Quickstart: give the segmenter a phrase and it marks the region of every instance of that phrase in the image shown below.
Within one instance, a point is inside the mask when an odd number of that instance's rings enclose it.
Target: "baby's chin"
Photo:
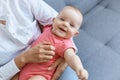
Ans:
[[[54,35],[55,35],[58,37],[67,39],[72,37],[68,35],[67,36],[66,32],[59,30],[61,31],[54,31]]]
[[[68,38],[64,33],[60,34],[62,33],[56,33],[55,35],[61,38]]]

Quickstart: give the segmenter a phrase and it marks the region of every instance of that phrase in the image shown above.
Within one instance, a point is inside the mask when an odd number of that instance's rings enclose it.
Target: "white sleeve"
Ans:
[[[33,1],[35,0],[30,0],[30,4],[32,4],[30,6],[32,10],[34,17],[35,15],[35,19],[36,19],[43,25],[51,24],[52,22],[53,17],[56,17],[58,14],[54,9],[45,2],[42,0],[37,0]]]
[[[10,80],[10,78],[20,71],[17,67],[14,61],[14,59],[12,60],[6,64],[0,67],[0,80]]]

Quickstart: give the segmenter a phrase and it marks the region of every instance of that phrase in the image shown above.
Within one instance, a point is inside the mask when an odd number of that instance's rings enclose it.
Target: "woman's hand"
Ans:
[[[58,79],[61,75],[67,66],[67,64],[63,58],[59,58],[55,63],[48,68],[48,70],[51,70],[56,68],[57,67],[55,74],[53,76],[52,80],[58,80]]]
[[[51,46],[51,43],[49,42],[43,42],[33,47],[29,50],[28,50],[26,54],[25,53],[27,60],[26,58],[27,63],[33,63],[31,62],[36,63],[46,62],[51,59],[52,59],[55,53],[54,54],[55,47]]]
[[[15,62],[18,68],[20,69],[27,63],[39,63],[46,62],[53,58],[53,57],[55,53],[54,54],[55,47],[50,44],[52,43],[48,42],[45,42],[45,41],[33,47],[28,50],[27,50],[19,55],[15,58]]]

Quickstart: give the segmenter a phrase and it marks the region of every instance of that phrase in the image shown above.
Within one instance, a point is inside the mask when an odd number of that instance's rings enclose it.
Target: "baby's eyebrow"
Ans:
[[[6,25],[6,21],[4,20],[0,20],[0,24]]]

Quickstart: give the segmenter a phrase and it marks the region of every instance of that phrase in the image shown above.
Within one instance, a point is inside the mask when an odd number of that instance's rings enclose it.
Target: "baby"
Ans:
[[[56,69],[52,70],[48,70],[48,67],[54,63],[58,58],[63,57],[67,63],[76,73],[79,79],[83,80],[87,80],[88,78],[88,72],[84,68],[80,59],[76,54],[76,49],[72,40],[72,36],[73,37],[79,34],[79,29],[82,23],[83,17],[80,11],[76,8],[72,6],[67,6],[63,8],[58,15],[58,16],[53,19],[53,24],[45,26],[43,30],[43,32],[38,38],[32,45],[32,46],[36,45],[41,42],[44,41],[52,42],[51,43],[54,47],[55,45],[55,55],[52,60],[51,60],[47,62],[38,64],[32,63],[30,63],[23,67],[22,71],[20,73],[19,80],[51,80],[54,73]]]

